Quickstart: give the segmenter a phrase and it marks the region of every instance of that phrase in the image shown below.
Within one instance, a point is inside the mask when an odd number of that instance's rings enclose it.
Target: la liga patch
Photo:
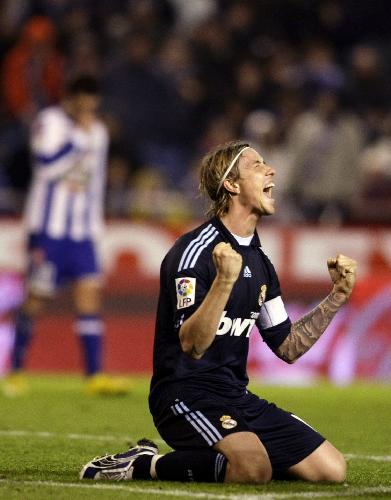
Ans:
[[[179,278],[175,279],[176,286],[177,304],[177,309],[187,308],[195,303],[196,278],[188,277],[183,278]]]

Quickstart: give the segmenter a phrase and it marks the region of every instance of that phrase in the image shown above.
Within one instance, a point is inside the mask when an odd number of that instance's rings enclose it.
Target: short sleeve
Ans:
[[[174,318],[174,324],[179,326],[195,312],[204,299],[209,290],[215,275],[215,270],[210,268],[210,262],[212,258],[209,249],[205,249],[197,260],[196,264],[192,266],[187,266],[184,268],[180,265],[182,256],[186,248],[185,243],[177,246],[171,251],[165,265],[164,288],[168,296],[167,298],[170,304],[170,308],[173,312]]]
[[[182,322],[192,315],[197,309],[204,299],[210,288],[211,282],[209,278],[209,274],[207,269],[200,266],[196,268],[189,269],[174,273],[170,279],[169,288],[174,312],[175,319],[181,318]]]
[[[30,146],[32,151],[35,156],[42,157],[51,156],[55,154],[70,142],[68,127],[66,126],[65,119],[62,114],[53,109],[45,110],[38,114],[32,125],[31,132]]]

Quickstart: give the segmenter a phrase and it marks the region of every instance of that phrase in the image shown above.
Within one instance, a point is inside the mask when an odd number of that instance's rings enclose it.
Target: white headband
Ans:
[[[216,194],[218,194],[222,186],[228,175],[232,169],[234,165],[240,156],[246,149],[250,148],[250,146],[246,146],[242,148],[233,159],[225,172],[218,186]]]

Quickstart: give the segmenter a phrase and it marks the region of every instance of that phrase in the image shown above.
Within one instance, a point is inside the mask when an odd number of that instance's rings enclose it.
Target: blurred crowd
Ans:
[[[388,0],[181,0],[2,0],[0,14],[1,105],[0,110],[0,214],[19,214],[31,174],[28,145],[29,125],[37,110],[60,101],[65,81],[78,73],[97,76],[103,88],[102,115],[109,127],[111,139],[107,194],[107,214],[114,217],[150,218],[176,223],[202,215],[203,201],[196,197],[198,160],[209,148],[232,139],[247,139],[258,146],[266,161],[277,170],[275,195],[279,205],[277,217],[281,223],[299,222],[345,224],[360,223],[389,223],[391,219],[391,24]]]

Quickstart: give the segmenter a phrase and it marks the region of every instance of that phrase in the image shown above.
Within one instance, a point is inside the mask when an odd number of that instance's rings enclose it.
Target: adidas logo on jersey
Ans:
[[[252,274],[250,268],[247,266],[244,267],[243,276],[246,277],[252,277]]]

